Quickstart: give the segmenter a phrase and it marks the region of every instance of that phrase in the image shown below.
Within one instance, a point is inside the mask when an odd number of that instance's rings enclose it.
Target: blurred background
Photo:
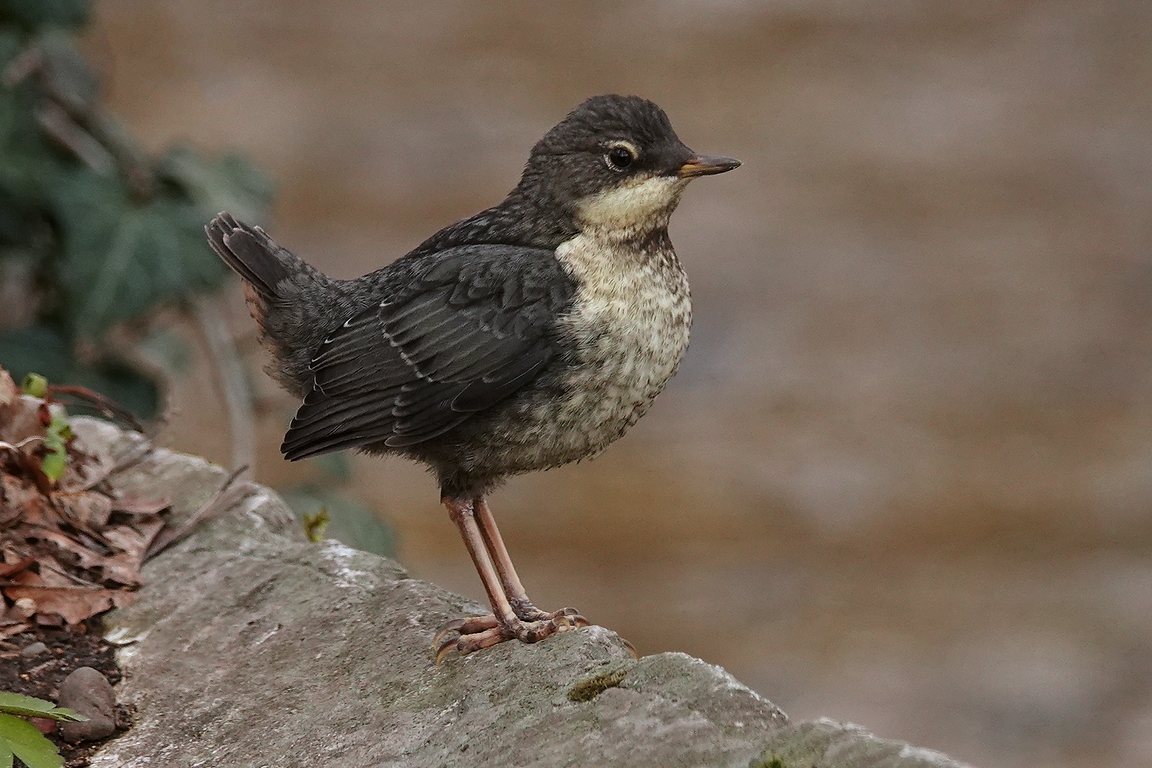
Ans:
[[[797,719],[832,716],[990,768],[1152,765],[1152,5],[1145,0],[736,0],[566,4],[264,0],[99,0],[81,48],[104,82],[103,98],[150,154],[182,141],[211,156],[238,149],[276,182],[269,228],[278,240],[335,277],[355,277],[393,260],[440,227],[498,201],[514,185],[531,144],[589,94],[638,93],[661,103],[689,147],[744,160],[740,171],[691,185],[670,232],[692,281],[695,311],[692,345],[680,372],[643,422],[598,460],[513,480],[491,502],[530,595],[544,608],[573,605],[649,653],[677,649],[723,666]],[[409,463],[353,457],[345,491],[376,512],[396,535],[396,555],[416,575],[481,600],[479,581],[427,475]],[[173,382],[163,444],[231,462],[228,418],[203,338],[178,314],[157,314],[151,322],[187,339],[194,359]],[[263,375],[253,327],[233,280],[223,307],[256,394],[256,478],[279,488],[320,481],[330,468],[282,462],[276,448],[295,405]]]

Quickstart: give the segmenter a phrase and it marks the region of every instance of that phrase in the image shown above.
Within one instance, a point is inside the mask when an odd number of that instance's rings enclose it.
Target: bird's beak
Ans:
[[[681,178],[691,178],[699,176],[723,173],[734,169],[740,166],[741,162],[733,158],[693,155],[681,166],[677,174]]]

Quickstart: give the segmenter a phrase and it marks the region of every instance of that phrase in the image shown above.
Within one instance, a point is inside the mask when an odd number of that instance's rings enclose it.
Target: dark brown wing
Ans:
[[[434,263],[417,284],[349,319],[326,339],[311,363],[315,381],[287,432],[281,451],[293,460],[333,450],[375,443],[396,447],[410,446],[443,434],[474,414],[491,406],[531,382],[556,354],[555,322],[571,301],[575,286],[548,250],[487,245],[462,247],[429,256]]]

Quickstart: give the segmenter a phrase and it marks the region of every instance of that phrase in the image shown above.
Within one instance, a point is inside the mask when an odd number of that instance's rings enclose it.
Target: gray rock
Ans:
[[[42,642],[37,641],[28,645],[20,651],[20,655],[24,657],[34,657],[42,654],[48,650],[47,646]]]
[[[435,666],[431,646],[432,633],[446,620],[486,609],[410,576],[395,561],[353,550],[334,541],[308,544],[285,505],[269,490],[253,485],[230,509],[144,567],[147,585],[132,606],[114,611],[106,622],[106,637],[121,646],[121,700],[137,707],[133,728],[100,748],[92,758],[93,768],[141,765],[188,766],[470,766],[730,766],[734,768],[959,767],[938,753],[878,739],[857,727],[827,722],[792,724],[779,709],[719,668],[677,652],[633,659],[615,634],[598,626],[563,634],[532,646],[512,642]],[[118,488],[169,494],[185,516],[211,495],[227,473],[198,459],[159,450],[112,479]],[[123,440],[109,426],[78,418],[74,427],[90,445]]]
[[[61,684],[57,702],[59,706],[70,709],[89,718],[84,721],[64,721],[58,726],[61,737],[67,742],[96,741],[109,737],[115,730],[115,694],[108,680],[98,671],[89,667],[80,667],[69,674]]]

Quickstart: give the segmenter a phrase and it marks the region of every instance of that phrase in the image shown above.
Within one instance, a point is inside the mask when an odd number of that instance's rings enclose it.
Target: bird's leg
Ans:
[[[453,649],[462,654],[482,649],[515,638],[527,643],[537,642],[555,633],[587,625],[586,621],[574,613],[543,614],[540,619],[522,620],[513,608],[504,589],[504,582],[488,550],[488,544],[476,520],[476,499],[455,499],[446,497],[443,501],[461,532],[464,542],[475,565],[493,610],[493,615],[455,620],[447,623],[438,631],[434,639],[437,663]],[[507,553],[501,544],[502,555],[507,559]]]
[[[460,529],[462,537],[480,577],[497,620],[503,619],[503,624],[507,624],[518,618],[508,600],[498,573],[495,568],[483,537],[475,518],[474,502],[449,499],[444,502],[449,509],[450,515]]]
[[[565,608],[555,612],[549,613],[536,608],[528,597],[516,571],[498,528],[494,517],[483,495],[473,499],[474,515],[487,550],[496,568],[506,597],[517,617],[524,621],[540,621],[552,619],[558,616],[567,616],[580,626],[586,626],[588,622],[573,608]]]

